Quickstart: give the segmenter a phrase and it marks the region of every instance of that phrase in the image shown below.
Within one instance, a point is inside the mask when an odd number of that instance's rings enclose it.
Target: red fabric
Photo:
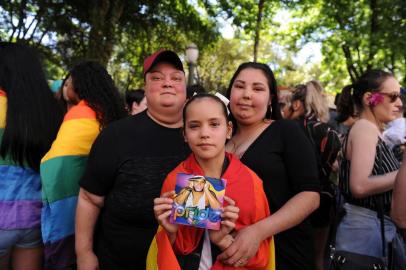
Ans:
[[[172,248],[169,240],[164,229],[163,229],[159,231],[158,231],[155,237],[158,245],[158,252],[157,261],[158,269],[173,270],[180,270],[180,267],[177,261],[176,256],[172,253],[174,252],[167,252],[172,250]]]
[[[267,199],[262,187],[262,182],[257,175],[239,161],[236,157],[231,154],[227,153],[230,163],[222,177],[227,183],[225,194],[236,202],[236,205],[240,208],[239,217],[237,221],[235,230],[237,231],[270,215]],[[181,254],[188,254],[195,250],[205,230],[189,226],[179,226],[175,243],[173,247],[176,253]],[[192,154],[188,158],[174,169],[167,177],[163,185],[162,193],[174,190],[176,185],[176,175],[179,173],[184,173],[200,175],[205,175]],[[262,242],[256,255],[249,261],[245,267],[240,269],[264,269],[268,265],[270,244],[269,246],[269,240]],[[212,269],[218,270],[237,269],[224,265],[218,261],[213,265]]]

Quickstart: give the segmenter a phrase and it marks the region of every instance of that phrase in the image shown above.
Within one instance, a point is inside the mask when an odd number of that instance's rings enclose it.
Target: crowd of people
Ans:
[[[241,63],[232,77],[225,95],[211,94],[199,85],[187,87],[183,65],[178,55],[170,50],[161,49],[147,57],[143,64],[144,89],[128,90],[123,98],[106,69],[95,61],[83,61],[70,69],[56,95],[50,90],[36,52],[26,45],[2,42],[0,49],[0,269],[77,269],[84,270],[107,269],[185,269],[189,270],[228,269],[339,269],[340,265],[353,263],[352,259],[368,264],[367,258],[378,258],[387,269],[406,269],[406,161],[405,147],[406,129],[400,84],[392,74],[381,70],[368,70],[352,84],[344,87],[338,100],[336,115],[331,117],[323,86],[315,79],[279,92],[275,75],[267,64],[252,62]],[[217,209],[221,214],[220,230],[215,230],[177,224],[172,221],[173,205],[182,201],[194,207]],[[223,206],[214,196],[205,178],[223,179],[227,182]],[[197,175],[179,194],[175,194],[176,180],[179,174]]]

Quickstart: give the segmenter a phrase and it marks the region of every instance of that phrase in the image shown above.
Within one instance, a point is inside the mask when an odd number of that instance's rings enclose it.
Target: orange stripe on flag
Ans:
[[[158,246],[158,259],[157,257],[158,265],[158,269],[163,270],[161,269],[174,270],[181,270],[173,250],[172,246],[166,233],[165,230],[160,230],[156,235],[157,242]]]
[[[65,116],[64,121],[65,121],[82,118],[86,118],[95,119],[96,117],[96,113],[87,105],[86,105],[85,101],[82,100],[75,106],[71,108]]]

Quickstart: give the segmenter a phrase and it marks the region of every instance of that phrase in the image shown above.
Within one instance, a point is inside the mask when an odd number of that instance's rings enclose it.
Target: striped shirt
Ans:
[[[342,193],[346,201],[346,202],[373,210],[378,212],[378,208],[376,204],[378,197],[383,199],[384,212],[388,213],[390,212],[392,196],[392,190],[385,192],[369,196],[364,198],[358,199],[353,197],[351,193],[349,180],[350,178],[350,170],[351,164],[350,160],[346,160],[345,155],[341,161],[339,175],[339,186]],[[374,176],[382,175],[398,170],[400,166],[391,149],[387,146],[383,140],[379,136],[378,141],[376,148],[376,154],[373,169],[371,175]],[[346,151],[346,147],[348,138],[348,134],[343,144],[343,153],[347,152]]]

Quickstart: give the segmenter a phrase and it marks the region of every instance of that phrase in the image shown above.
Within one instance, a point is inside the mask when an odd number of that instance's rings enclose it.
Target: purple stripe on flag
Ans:
[[[42,205],[42,201],[0,201],[0,216],[1,214],[0,223],[0,229],[22,229],[38,227],[40,226],[40,218]]]
[[[69,236],[64,238],[58,241],[51,244],[46,244],[44,249],[45,259],[44,265],[44,269],[64,269],[74,264],[76,260],[75,253],[75,238],[73,234]]]

